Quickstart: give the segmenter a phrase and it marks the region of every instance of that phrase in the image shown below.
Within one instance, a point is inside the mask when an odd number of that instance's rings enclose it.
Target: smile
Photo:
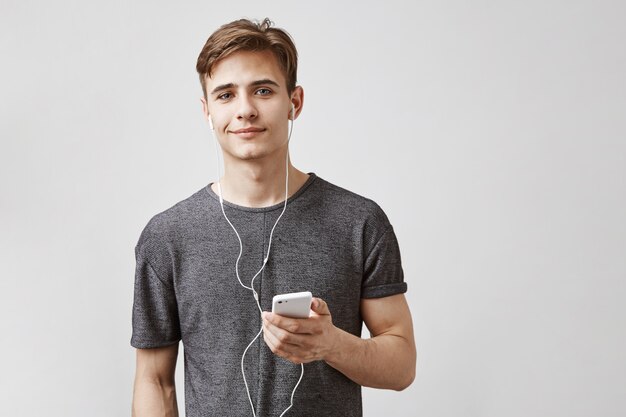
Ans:
[[[249,128],[244,128],[232,131],[231,132],[239,137],[244,138],[246,139],[251,138],[265,131],[265,129],[256,127],[247,127]]]
[[[254,127],[248,127],[250,128],[245,128],[236,130],[234,131],[230,131],[233,133],[238,134],[257,133],[262,132],[266,129]]]

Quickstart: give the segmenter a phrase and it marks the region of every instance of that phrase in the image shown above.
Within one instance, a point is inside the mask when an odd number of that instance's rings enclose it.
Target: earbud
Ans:
[[[209,114],[208,119],[209,125],[211,130],[214,130],[214,128],[211,116]]]
[[[291,120],[295,120],[295,106],[292,102],[291,110],[290,114]]]

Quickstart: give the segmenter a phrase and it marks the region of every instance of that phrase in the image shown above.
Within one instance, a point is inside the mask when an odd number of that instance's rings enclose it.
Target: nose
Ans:
[[[242,119],[251,120],[255,119],[258,115],[258,111],[253,102],[250,98],[243,94],[241,97],[237,114],[237,118],[241,120]]]

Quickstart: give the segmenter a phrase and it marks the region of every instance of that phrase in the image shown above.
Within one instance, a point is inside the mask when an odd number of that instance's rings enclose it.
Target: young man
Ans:
[[[137,243],[132,345],[138,349],[133,406],[133,416],[177,416],[174,376],[179,340],[184,343],[186,416],[278,416],[290,406],[290,397],[302,373],[299,364],[305,364],[303,377],[293,397],[293,406],[285,415],[302,416],[361,416],[361,386],[403,390],[414,380],[416,356],[410,312],[407,305],[399,250],[393,229],[383,211],[374,202],[333,185],[311,173],[300,172],[288,160],[289,123],[303,111],[304,89],[296,85],[297,53],[291,38],[267,19],[259,24],[243,19],[223,26],[210,36],[198,58],[197,67],[203,89],[202,110],[224,154],[224,177],[149,220]],[[295,319],[270,313],[273,295],[310,290],[314,296],[309,319]],[[368,340],[360,337],[363,321],[372,335]],[[253,341],[242,360],[243,353],[262,327],[262,336]]]

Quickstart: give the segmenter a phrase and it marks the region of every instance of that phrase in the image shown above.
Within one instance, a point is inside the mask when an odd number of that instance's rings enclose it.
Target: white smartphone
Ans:
[[[282,294],[277,295],[273,297],[272,306],[272,312],[282,316],[297,318],[308,318],[310,314],[310,308],[312,300],[312,293],[307,291],[306,292],[302,292]]]

